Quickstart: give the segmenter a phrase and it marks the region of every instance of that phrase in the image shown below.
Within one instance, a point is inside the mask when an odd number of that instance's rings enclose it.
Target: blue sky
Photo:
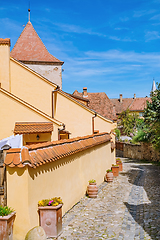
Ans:
[[[64,70],[62,80],[63,90],[72,93],[76,89],[81,92],[83,87],[87,87],[89,92],[105,92],[109,98],[118,98],[120,93],[125,97],[133,97],[134,93],[139,97],[149,96],[151,90],[153,77],[156,83],[160,81],[160,0],[78,0],[44,1],[30,0],[31,16],[31,21],[35,29],[50,53],[59,59],[65,62],[63,66]],[[8,0],[4,1],[0,0],[0,38],[11,38],[11,47],[12,49],[28,20],[28,11],[29,1],[25,0]]]

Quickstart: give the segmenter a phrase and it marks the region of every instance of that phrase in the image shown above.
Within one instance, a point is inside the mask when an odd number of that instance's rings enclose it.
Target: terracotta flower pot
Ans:
[[[89,183],[89,185],[87,187],[87,193],[90,198],[96,198],[98,193],[98,188],[96,182],[94,183]]]
[[[106,175],[106,181],[108,182],[112,182],[113,180],[113,172],[107,172]]]
[[[12,212],[12,213],[6,216],[0,216],[0,240],[12,240],[13,238],[13,224],[15,219],[16,213],[17,212]]]
[[[56,206],[50,206],[38,207],[39,211],[39,219],[40,225],[44,230],[48,238],[49,237],[53,237],[55,238],[59,236],[62,232],[62,204],[60,204]]]
[[[119,176],[119,166],[113,166],[111,167],[113,174],[114,178],[115,177]]]
[[[122,162],[118,162],[117,164],[119,167],[119,171],[123,171],[123,166]]]

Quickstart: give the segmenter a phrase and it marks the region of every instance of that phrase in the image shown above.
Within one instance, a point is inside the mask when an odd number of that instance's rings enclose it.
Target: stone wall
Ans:
[[[151,144],[147,143],[136,144],[118,142],[117,144],[116,142],[116,156],[122,157],[123,154],[123,157],[134,159],[143,160],[141,159],[145,160],[157,162],[160,162],[160,152],[155,151],[152,146]],[[123,146],[123,147],[121,146],[122,144]]]

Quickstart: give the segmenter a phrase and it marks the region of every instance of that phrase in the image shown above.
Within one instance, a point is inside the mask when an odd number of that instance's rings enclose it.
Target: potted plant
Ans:
[[[49,199],[45,199],[38,202],[39,218],[40,225],[44,230],[47,236],[47,237],[51,237],[56,238],[62,233],[62,209],[63,203],[61,198],[59,197],[54,197],[56,198]]]
[[[4,207],[0,205],[0,239],[3,240],[12,240],[13,238],[13,224],[15,219],[16,213],[14,210],[7,206],[4,206]]]
[[[96,180],[92,179],[93,180],[89,180],[89,185],[87,187],[87,193],[90,198],[96,198],[98,193],[98,188],[96,182]]]
[[[122,162],[120,158],[117,158],[116,161],[116,163],[119,167],[119,171],[123,171],[123,167]]]
[[[106,172],[106,181],[108,182],[112,182],[113,180],[113,173],[111,169],[108,169]]]
[[[114,177],[117,177],[119,174],[119,166],[117,165],[112,164],[112,167],[111,167],[113,174]]]

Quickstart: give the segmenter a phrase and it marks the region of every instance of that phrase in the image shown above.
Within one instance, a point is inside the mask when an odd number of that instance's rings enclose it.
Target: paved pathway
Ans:
[[[85,197],[81,199],[79,203],[74,206],[63,218],[63,232],[57,240],[78,240],[91,239],[95,240],[106,239],[110,239],[114,240],[117,239],[124,240],[160,239],[160,167],[146,163],[140,163],[132,160],[122,159],[124,168],[122,173],[111,183],[102,183],[99,187],[98,197],[96,199],[92,199]]]

